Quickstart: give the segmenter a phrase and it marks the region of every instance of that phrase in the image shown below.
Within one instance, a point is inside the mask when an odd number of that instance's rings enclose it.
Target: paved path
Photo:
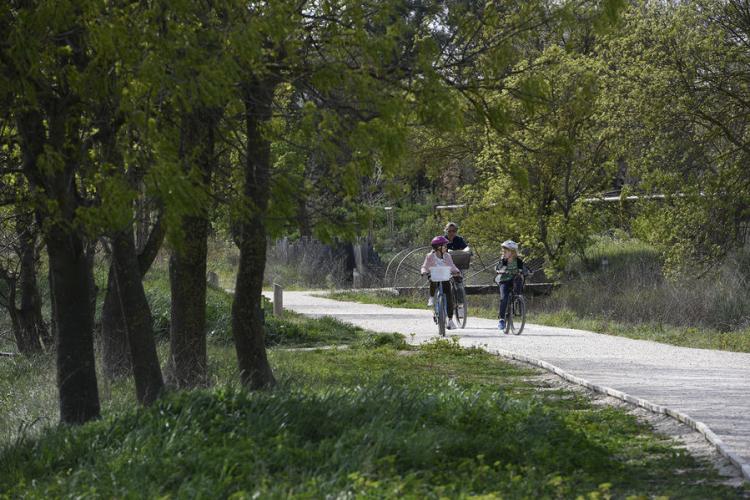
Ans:
[[[521,336],[507,336],[499,333],[493,320],[469,317],[466,329],[449,332],[460,336],[460,344],[464,346],[479,346],[493,352],[528,360],[545,362],[566,372],[561,374],[579,382],[588,381],[600,390],[614,389],[615,395],[646,404],[660,405],[655,409],[683,419],[716,442],[720,450],[741,468],[746,480],[750,480],[750,354],[686,348],[577,330],[527,324]],[[413,344],[435,339],[437,332],[429,310],[404,309],[337,301],[313,296],[310,292],[284,292],[283,307],[311,316],[331,316],[367,329],[380,332],[401,332]]]

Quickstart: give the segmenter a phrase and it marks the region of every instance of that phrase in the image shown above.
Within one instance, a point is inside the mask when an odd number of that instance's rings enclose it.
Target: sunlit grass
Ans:
[[[250,393],[238,388],[235,355],[228,346],[210,344],[212,388],[169,394],[150,409],[134,409],[132,399],[120,409],[110,405],[102,421],[72,428],[50,428],[0,451],[0,484],[8,497],[194,497],[273,498],[295,496],[310,498],[340,497],[555,498],[624,498],[629,495],[668,496],[675,498],[739,498],[743,491],[725,486],[710,464],[696,460],[622,410],[592,405],[583,394],[552,387],[536,378],[537,371],[508,363],[477,349],[463,349],[451,340],[440,340],[417,349],[395,341],[376,348],[363,341],[346,350],[269,350],[269,357],[280,385],[272,391]],[[131,388],[126,384],[113,390],[125,396]]]

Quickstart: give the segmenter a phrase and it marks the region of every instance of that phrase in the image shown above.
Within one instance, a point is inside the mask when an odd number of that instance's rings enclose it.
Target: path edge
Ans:
[[[703,435],[705,439],[715,447],[719,453],[739,469],[744,480],[750,484],[750,464],[745,462],[736,454],[703,422],[698,421],[686,414],[668,407],[655,404],[647,400],[639,398],[612,388],[595,384],[585,379],[575,376],[552,364],[544,361],[500,349],[485,348],[486,351],[496,355],[533,365],[551,372],[570,382],[580,385],[596,392],[608,395],[658,414],[666,415],[679,421]]]

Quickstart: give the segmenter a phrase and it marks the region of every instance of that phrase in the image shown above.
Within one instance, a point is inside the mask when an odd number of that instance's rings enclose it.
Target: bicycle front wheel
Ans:
[[[512,318],[510,325],[511,332],[516,335],[520,335],[524,329],[526,318],[526,305],[525,298],[521,295],[519,295],[514,297],[509,317]]]
[[[445,338],[445,335],[447,316],[446,296],[442,293],[438,293],[436,299],[437,314],[439,335]]]

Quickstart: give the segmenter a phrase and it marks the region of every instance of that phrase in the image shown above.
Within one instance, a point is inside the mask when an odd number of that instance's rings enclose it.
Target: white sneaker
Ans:
[[[447,326],[447,329],[456,329],[456,325],[454,323],[452,319],[450,319]]]
[[[428,306],[433,306],[434,304],[434,298],[431,296],[430,296],[427,303]]]

